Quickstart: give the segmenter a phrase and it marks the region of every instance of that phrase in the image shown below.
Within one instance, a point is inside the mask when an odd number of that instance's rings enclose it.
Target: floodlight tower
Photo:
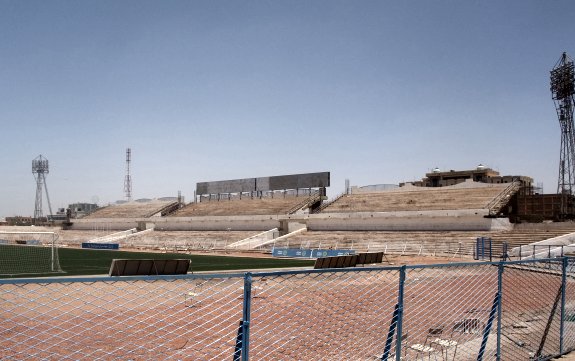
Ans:
[[[551,90],[561,130],[561,143],[558,186],[557,190],[558,194],[562,194],[561,209],[563,215],[567,214],[567,202],[565,198],[572,195],[575,188],[575,128],[573,118],[573,112],[575,101],[574,97],[575,93],[575,69],[573,61],[564,52],[559,60],[555,65],[551,73],[550,80]]]
[[[32,161],[32,171],[34,175],[36,182],[36,194],[34,216],[34,224],[38,221],[43,217],[42,204],[42,189],[45,188],[46,196],[48,203],[50,214],[52,214],[51,206],[48,192],[46,182],[46,176],[49,172],[49,163],[47,159],[40,155]]]
[[[127,147],[126,152],[126,172],[124,184],[124,191],[126,195],[127,200],[131,202],[132,194],[132,185],[130,172],[131,154],[131,149]]]

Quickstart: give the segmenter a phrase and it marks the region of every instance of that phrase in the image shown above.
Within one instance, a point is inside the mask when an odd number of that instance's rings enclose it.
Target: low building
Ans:
[[[99,208],[97,204],[93,203],[76,203],[68,205],[68,209],[70,210],[70,217],[73,218],[80,218],[85,216],[93,212],[97,209]]]
[[[6,220],[5,218],[7,224],[13,226],[29,226],[34,224],[34,220],[33,217],[25,216],[14,216],[12,217],[6,217]],[[43,218],[38,221],[40,222],[46,222],[46,218]]]
[[[531,194],[533,185],[533,178],[526,176],[517,175],[511,176],[512,175],[501,176],[499,172],[480,164],[476,169],[470,170],[465,170],[455,171],[457,170],[442,171],[438,168],[436,168],[431,172],[426,174],[424,179],[423,177],[421,181],[412,182],[412,185],[424,187],[441,187],[455,185],[470,180],[477,182],[488,183],[494,183],[498,184],[503,183],[521,182],[521,194]],[[402,187],[405,183],[400,184]]]

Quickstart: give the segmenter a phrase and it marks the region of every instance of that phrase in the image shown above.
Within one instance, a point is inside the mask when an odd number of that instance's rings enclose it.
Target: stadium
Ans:
[[[105,206],[78,218],[67,217],[60,227],[3,227],[3,271],[10,277],[40,273],[59,277],[6,279],[0,280],[2,335],[1,359],[72,359],[273,360],[407,360],[430,359],[456,360],[499,359],[509,360],[548,359],[575,349],[575,299],[573,251],[573,226],[562,195],[538,195],[529,176],[500,176],[498,172],[482,165],[470,170],[442,172],[436,169],[414,184],[350,187],[329,201],[325,195],[330,183],[330,172],[287,175],[197,183],[195,199],[187,204],[176,198],[144,199]],[[249,263],[229,272],[194,272],[195,262],[181,270],[165,271],[169,264],[194,255],[239,255],[246,259],[297,259],[309,262],[304,267],[257,271]],[[89,251],[92,258],[110,251],[113,255],[109,276],[68,277],[60,262],[65,250]],[[148,252],[138,258],[122,261],[127,251]]]
[[[330,171],[199,182],[192,201],[186,203],[181,196],[131,200],[130,148],[126,153],[125,201],[103,207],[92,204],[76,204],[63,211],[42,218],[42,190],[48,194],[44,176],[49,172],[48,160],[41,155],[31,162],[37,185],[33,227],[5,226],[0,229],[0,360],[42,360],[334,360],[549,360],[575,350],[575,166],[575,136],[573,125],[575,67],[565,53],[551,73],[551,89],[563,134],[557,194],[542,194],[529,175],[504,175],[481,164],[472,169],[443,171],[436,168],[415,182],[349,187],[329,199]]]
[[[350,187],[328,201],[326,195],[330,180],[330,172],[287,175],[197,183],[194,201],[186,204],[177,198],[144,199],[102,207],[80,218],[67,218],[58,234],[58,243],[76,248],[83,244],[116,244],[122,249],[187,252],[242,252],[272,254],[278,249],[333,250],[353,250],[357,252],[384,252],[390,255],[442,256],[446,259],[477,256],[477,238],[489,239],[491,257],[512,256],[511,249],[534,244],[543,247],[541,241],[551,239],[566,254],[571,251],[569,234],[575,231],[573,222],[553,222],[557,220],[569,220],[572,215],[572,198],[556,195],[540,195],[529,177],[520,175],[504,176],[480,164],[476,169],[442,172],[437,169],[425,175],[422,181],[398,185],[381,185],[361,187]],[[565,213],[562,208],[564,203],[570,205]]]

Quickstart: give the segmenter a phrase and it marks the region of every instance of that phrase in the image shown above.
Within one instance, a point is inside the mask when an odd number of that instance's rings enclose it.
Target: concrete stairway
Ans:
[[[489,210],[490,215],[497,215],[502,209],[502,208],[508,204],[511,197],[518,192],[522,184],[518,182],[513,182],[505,189],[493,199],[488,203],[487,207]]]

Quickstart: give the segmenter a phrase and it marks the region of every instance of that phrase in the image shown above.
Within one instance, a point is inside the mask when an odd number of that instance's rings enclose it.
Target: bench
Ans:
[[[350,255],[327,257],[317,258],[314,265],[314,269],[333,268],[340,268],[355,267],[359,265],[382,263],[384,258],[384,252],[373,252],[371,253],[362,253],[355,255]]]
[[[338,256],[317,258],[314,265],[314,269],[334,268],[338,268],[355,267],[357,263],[358,255],[345,255],[343,256]]]
[[[191,264],[191,259],[113,259],[109,271],[109,276],[125,276],[148,275],[178,275],[187,274]]]
[[[384,253],[382,252],[374,252],[370,253],[362,253],[358,254],[358,260],[357,264],[360,265],[379,263],[383,263]]]

